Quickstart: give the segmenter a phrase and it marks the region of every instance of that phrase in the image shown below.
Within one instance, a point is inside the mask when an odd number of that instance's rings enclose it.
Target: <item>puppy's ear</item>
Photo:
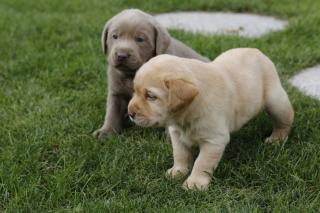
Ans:
[[[170,111],[175,112],[191,103],[198,93],[198,90],[195,84],[190,82],[183,79],[171,79],[169,80],[165,80],[165,85],[168,89],[168,107]]]
[[[108,31],[112,22],[113,22],[114,18],[112,18],[106,22],[103,29],[101,37],[101,41],[102,49],[104,54],[107,54],[108,46],[107,48],[107,43]]]
[[[155,31],[155,49],[156,55],[164,54],[165,52],[168,48],[170,44],[171,39],[169,34],[167,30],[163,27],[155,20],[153,20],[152,23],[154,27]]]

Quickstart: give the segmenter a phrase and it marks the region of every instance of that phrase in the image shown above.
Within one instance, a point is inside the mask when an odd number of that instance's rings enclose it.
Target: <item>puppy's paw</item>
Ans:
[[[287,139],[287,137],[283,138],[284,137],[279,137],[269,136],[271,137],[267,137],[264,142],[264,143],[268,144],[272,144],[279,145],[281,141],[286,141]]]
[[[189,176],[185,182],[183,184],[183,189],[188,190],[193,190],[206,191],[208,189],[210,182],[211,179],[210,176],[197,176],[195,177]]]
[[[113,131],[105,128],[102,128],[98,129],[93,132],[93,136],[99,140],[102,140],[107,138],[112,135],[116,133],[116,132]]]
[[[279,143],[284,141],[284,142],[288,139],[288,135],[290,131],[290,127],[283,127],[285,128],[280,128],[274,129],[271,135],[267,138],[266,138],[264,142],[270,144],[277,144],[275,145],[279,144]]]
[[[271,137],[267,137],[264,142],[264,143],[269,144],[279,144],[279,139]]]
[[[182,177],[188,174],[189,170],[188,168],[182,167],[177,167],[173,166],[172,168],[168,169],[166,173],[166,177],[170,178],[174,178],[172,179]]]

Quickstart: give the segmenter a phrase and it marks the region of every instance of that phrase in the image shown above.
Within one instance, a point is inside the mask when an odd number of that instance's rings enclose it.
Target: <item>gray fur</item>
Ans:
[[[108,65],[108,92],[105,121],[102,127],[94,132],[94,136],[100,139],[104,138],[111,134],[118,133],[122,130],[122,123],[127,111],[127,106],[128,102],[131,98],[133,91],[133,80],[135,73],[140,66],[154,56],[162,54],[170,54],[187,58],[192,58],[207,62],[210,60],[202,56],[181,42],[171,37],[166,29],[161,26],[152,16],[137,9],[129,9],[121,12],[109,20],[105,25],[101,36],[102,50],[107,55]],[[120,63],[117,59],[122,53],[130,56],[124,63]],[[137,42],[138,37],[145,40],[142,42]],[[117,38],[114,38],[115,34]]]

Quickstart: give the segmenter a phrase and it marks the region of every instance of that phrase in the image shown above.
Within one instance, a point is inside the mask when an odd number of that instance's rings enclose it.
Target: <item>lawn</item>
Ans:
[[[267,1],[251,0],[192,0],[188,1],[170,0],[166,1],[110,0],[53,0],[0,0],[0,211],[17,212],[203,212],[319,212],[320,205],[320,102],[304,95],[288,84],[289,77],[300,70],[320,63],[320,1],[308,0],[271,0]],[[214,175],[210,189],[206,192],[186,192],[181,188],[182,180],[174,181],[165,179],[164,172],[173,165],[171,146],[164,142],[163,131],[154,129],[143,129],[129,123],[126,132],[99,143],[90,133],[103,123],[106,92],[106,62],[100,46],[100,34],[105,21],[124,8],[138,7],[152,14],[177,10],[200,10],[246,12],[268,15],[288,20],[290,25],[283,31],[274,33],[255,39],[242,38],[234,36],[210,36],[196,35],[180,31],[169,31],[172,35],[186,43],[201,53],[213,58],[225,50],[236,47],[255,47],[260,49],[272,59],[277,66],[280,77],[296,111],[294,128],[288,140],[278,146],[264,144],[263,140],[271,131],[272,126],[268,116],[262,114],[239,131],[232,135],[232,139],[219,166]]]

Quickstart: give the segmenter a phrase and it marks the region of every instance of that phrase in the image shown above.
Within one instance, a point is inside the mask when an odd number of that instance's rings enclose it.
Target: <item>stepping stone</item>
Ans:
[[[305,94],[311,96],[320,100],[320,65],[314,67],[306,69],[302,71],[298,74],[294,76],[289,80],[291,84],[297,88]]]
[[[203,12],[177,12],[175,13],[170,13],[160,14],[155,16],[158,21],[164,26],[170,29],[176,29],[188,31],[195,33],[212,34],[230,34],[248,37],[258,37],[272,31],[282,30],[287,26],[287,22],[282,20],[277,19],[272,17],[256,15],[252,14],[241,13]]]

